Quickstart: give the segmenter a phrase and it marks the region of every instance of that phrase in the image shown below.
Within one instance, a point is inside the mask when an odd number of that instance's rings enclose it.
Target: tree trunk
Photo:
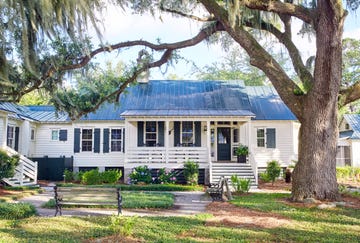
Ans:
[[[338,95],[340,87],[342,58],[342,43],[343,21],[344,16],[341,8],[337,9],[327,1],[321,0],[318,6],[318,20],[315,26],[316,36],[316,44],[317,48],[314,73],[314,81],[303,102],[303,107],[301,119],[300,118],[301,125],[299,137],[299,155],[298,162],[294,170],[293,178],[292,199],[298,201],[307,198],[311,198],[335,200],[339,199],[338,187],[336,177],[336,154],[338,134],[337,118],[338,102]]]

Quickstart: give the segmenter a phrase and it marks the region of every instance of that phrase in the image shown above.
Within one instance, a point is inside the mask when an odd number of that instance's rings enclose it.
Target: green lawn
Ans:
[[[247,196],[235,197],[232,203],[238,206],[279,215],[289,220],[290,224],[276,228],[246,227],[240,225],[232,227],[227,227],[223,225],[211,226],[206,225],[208,219],[211,219],[212,215],[206,214],[190,217],[126,217],[122,216],[100,217],[56,217],[44,218],[34,217],[23,220],[0,220],[0,242],[78,242],[110,236],[121,239],[125,236],[149,242],[348,242],[360,242],[360,210],[339,207],[327,210],[312,209],[286,205],[282,200],[289,194],[268,194],[258,193]]]

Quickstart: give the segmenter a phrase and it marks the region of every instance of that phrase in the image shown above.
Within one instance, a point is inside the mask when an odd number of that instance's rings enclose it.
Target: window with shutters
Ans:
[[[51,140],[54,141],[59,141],[59,129],[52,129],[51,132]]]
[[[183,121],[181,124],[181,142],[182,146],[193,146],[194,142],[194,123],[191,121]]]
[[[93,139],[93,134],[92,129],[82,129],[81,136],[82,141],[81,142],[81,147],[82,151],[92,151]]]
[[[15,145],[15,127],[13,126],[8,126],[7,129],[7,146],[14,149]]]
[[[35,128],[31,128],[30,133],[30,137],[31,141],[35,141]]]
[[[116,152],[116,151],[120,152],[122,147],[122,129],[111,129],[111,150],[112,152]]]
[[[157,142],[157,122],[145,122],[145,143],[147,147],[149,147],[156,146]]]
[[[276,129],[274,128],[257,128],[257,147],[276,148]]]

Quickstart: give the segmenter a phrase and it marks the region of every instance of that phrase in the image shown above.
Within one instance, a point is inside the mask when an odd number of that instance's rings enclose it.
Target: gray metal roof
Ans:
[[[205,117],[214,116],[247,116],[257,120],[296,120],[296,118],[282,101],[274,89],[269,86],[246,87],[242,81],[187,81],[183,80],[179,81],[169,80],[153,80],[146,83],[130,86],[120,97],[120,102],[117,104],[104,103],[97,111],[82,117],[80,120],[122,120],[127,116],[201,116]],[[53,106],[20,106],[9,103],[0,103],[0,109],[33,119],[40,122],[69,122],[70,120],[67,114],[63,113],[57,113]]]
[[[135,116],[139,115],[144,116],[222,116],[255,116],[250,110],[249,100],[247,96],[245,87],[243,81],[183,81],[163,80],[161,81],[149,81],[149,83],[141,84],[129,88],[127,93],[123,95],[120,104],[126,109],[122,116]]]
[[[247,95],[248,95],[251,107],[251,111],[256,114],[254,120],[297,120],[296,116],[294,115],[281,99],[275,89],[271,86],[247,86],[246,89]]]
[[[345,114],[344,117],[347,122],[350,126],[353,133],[351,134],[350,138],[353,139],[360,139],[360,114]]]

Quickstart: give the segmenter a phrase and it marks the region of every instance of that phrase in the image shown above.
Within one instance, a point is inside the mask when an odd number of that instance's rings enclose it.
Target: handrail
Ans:
[[[250,152],[249,157],[249,161],[254,174],[255,180],[256,185],[258,185],[258,168],[257,163],[253,155]]]

